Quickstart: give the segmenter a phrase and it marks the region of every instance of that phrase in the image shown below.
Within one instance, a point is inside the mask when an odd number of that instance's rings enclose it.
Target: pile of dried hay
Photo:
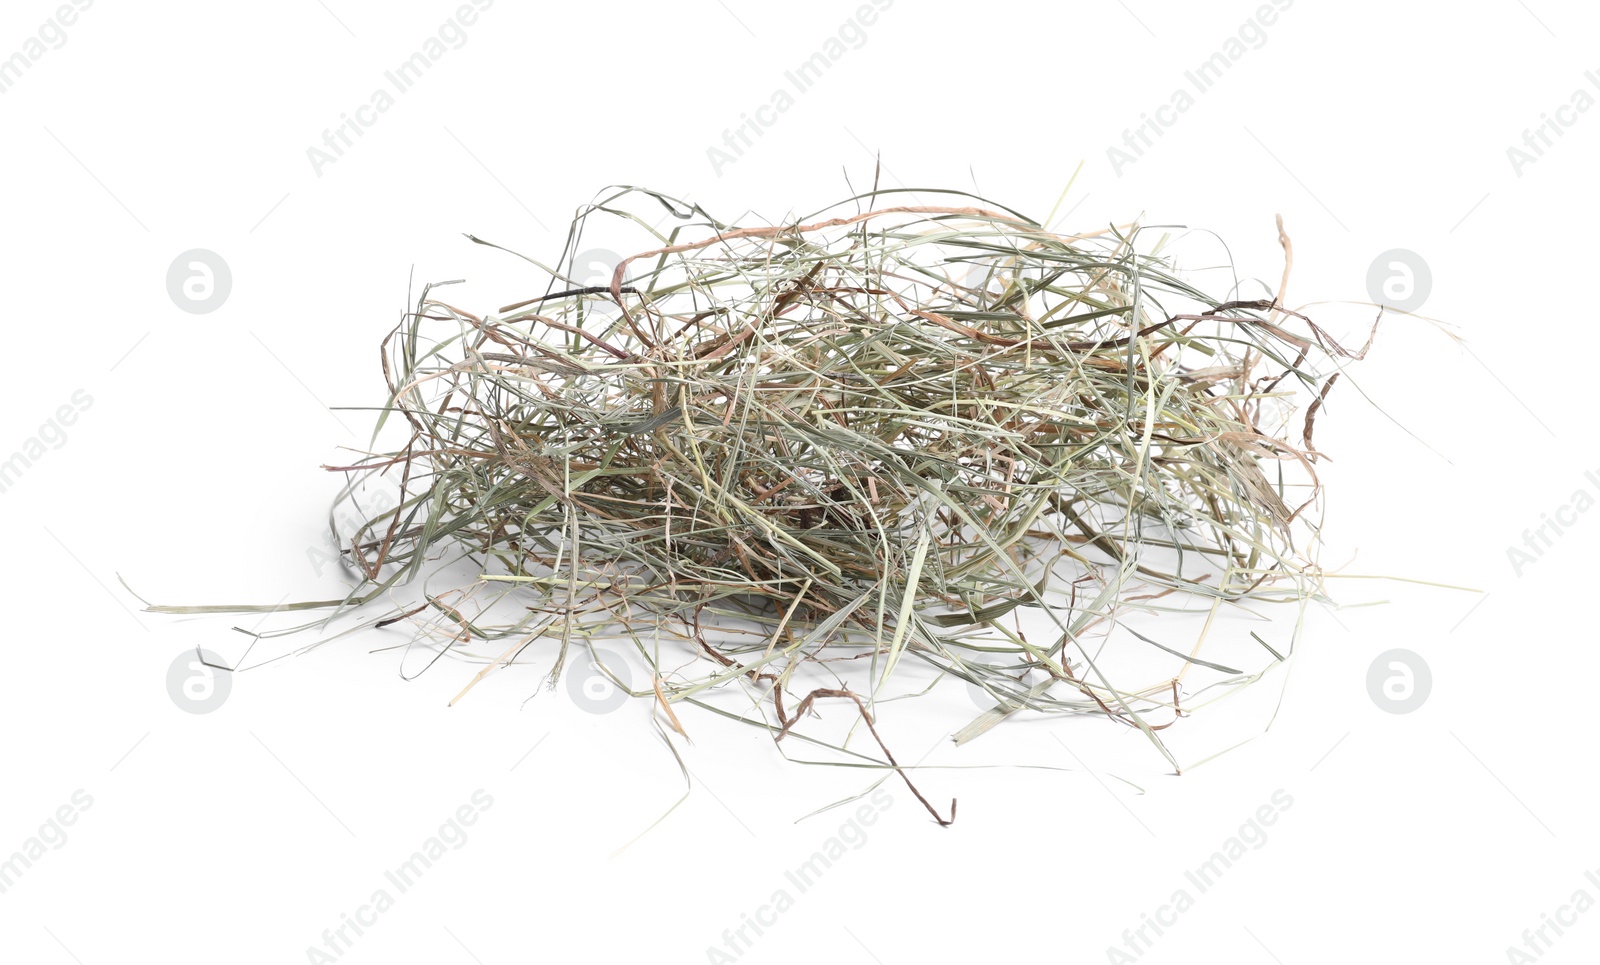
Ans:
[[[1145,713],[1180,709],[1176,675],[1128,689],[1111,684],[1083,641],[1090,627],[1110,625],[1137,588],[1148,599],[1176,591],[1216,603],[1255,598],[1303,603],[1320,593],[1307,511],[1318,499],[1311,438],[1314,413],[1336,378],[1318,370],[1337,358],[1355,358],[1308,319],[1270,300],[1218,301],[1184,283],[1163,259],[1137,251],[1132,229],[1069,236],[970,196],[973,207],[897,206],[877,191],[796,223],[738,228],[655,192],[623,192],[585,210],[574,224],[567,259],[595,217],[645,221],[615,204],[630,193],[667,205],[685,224],[617,265],[609,284],[581,288],[557,270],[546,294],[481,317],[446,302],[432,286],[384,343],[390,397],[380,422],[404,422],[405,442],[344,467],[347,502],[378,478],[399,486],[393,505],[343,536],[346,556],[363,581],[347,598],[296,607],[359,605],[442,565],[442,548],[470,561],[479,579],[420,603],[446,630],[442,651],[496,641],[478,678],[544,640],[558,652],[552,683],[572,645],[627,639],[650,666],[651,685],[638,691],[681,730],[674,703],[702,703],[711,687],[742,680],[759,712],[746,718],[783,738],[816,699],[849,699],[872,730],[874,700],[907,657],[985,689],[997,706],[957,735],[965,741],[1018,710],[1112,714],[1157,739]],[[1027,607],[1053,621],[1055,640],[1033,645],[1009,621]],[[1175,662],[1222,669],[1186,646],[1165,647]],[[509,597],[520,604],[498,622],[489,616]],[[848,659],[853,688],[832,667]],[[662,653],[662,633],[683,641]],[[1295,392],[1313,400],[1300,417]]]

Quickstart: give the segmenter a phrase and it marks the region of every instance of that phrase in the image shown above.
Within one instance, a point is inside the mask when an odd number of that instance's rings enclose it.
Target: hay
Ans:
[[[1136,589],[1224,603],[1256,598],[1303,603],[1316,594],[1313,418],[1332,381],[1326,363],[1355,357],[1308,319],[1268,299],[1217,300],[1188,285],[1160,257],[1138,251],[1134,229],[1066,236],[976,198],[948,207],[894,205],[879,191],[794,223],[739,228],[654,192],[622,192],[580,213],[566,251],[577,251],[592,218],[645,225],[617,200],[651,198],[687,222],[617,265],[609,284],[581,287],[557,271],[545,295],[480,316],[448,303],[432,285],[383,344],[390,398],[378,422],[403,427],[405,441],[335,469],[349,477],[340,501],[351,502],[376,478],[398,482],[399,500],[346,535],[344,553],[363,581],[347,598],[296,607],[359,605],[446,564],[444,550],[470,560],[481,579],[419,605],[447,629],[443,650],[494,641],[493,656],[472,683],[542,641],[557,653],[552,683],[572,646],[630,639],[652,669],[648,698],[682,731],[673,703],[700,703],[713,687],[744,680],[757,711],[744,717],[783,738],[818,699],[850,700],[876,738],[873,711],[908,658],[989,691],[997,707],[956,735],[964,742],[1018,711],[1107,714],[1157,736],[1143,716],[1159,706],[1180,712],[1178,674],[1133,688],[1113,686],[1082,642],[1088,628],[1114,621]],[[1034,645],[1006,622],[1028,607],[1053,620],[1058,639]],[[520,602],[515,618],[493,623],[483,590]],[[1181,662],[1236,673],[1185,650],[1151,642]],[[683,642],[665,654],[648,639],[665,631]],[[1314,400],[1299,422],[1293,396],[1300,390]],[[854,688],[828,666],[849,659]]]

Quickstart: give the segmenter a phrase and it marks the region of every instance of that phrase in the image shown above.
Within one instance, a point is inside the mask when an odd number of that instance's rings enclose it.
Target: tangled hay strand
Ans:
[[[1112,625],[1139,588],[1145,601],[1176,592],[1215,604],[1258,599],[1301,603],[1317,594],[1313,418],[1333,380],[1318,369],[1365,353],[1343,349],[1313,322],[1270,299],[1217,300],[1188,285],[1163,258],[1136,250],[1134,229],[1065,236],[979,199],[953,207],[881,205],[888,191],[853,199],[803,222],[738,228],[665,196],[641,191],[688,222],[617,265],[607,285],[580,287],[558,272],[547,294],[480,316],[448,303],[432,285],[383,344],[390,398],[379,422],[400,423],[405,443],[343,467],[346,503],[377,479],[393,481],[399,497],[344,538],[344,553],[363,582],[347,599],[305,606],[359,603],[432,571],[446,548],[473,562],[481,579],[420,604],[447,630],[440,651],[500,640],[476,681],[542,639],[560,644],[552,684],[574,642],[627,638],[650,665],[651,686],[635,695],[655,701],[680,731],[673,703],[700,703],[715,686],[741,680],[756,695],[757,723],[782,739],[819,699],[850,700],[875,737],[874,710],[906,657],[991,693],[996,708],[956,735],[964,742],[1018,711],[1106,714],[1139,727],[1166,753],[1146,715],[1160,707],[1181,713],[1179,678],[1191,663],[1227,672],[1189,649],[1150,642],[1177,661],[1181,672],[1133,688],[1112,685],[1084,643],[1091,627]],[[628,190],[580,213],[568,243],[574,252],[592,217],[646,223],[614,202]],[[1021,607],[1044,614],[1058,638],[1035,645],[1005,622]],[[522,601],[515,617],[493,622],[484,591]],[[685,644],[668,656],[643,638],[666,630]],[[864,687],[848,687],[829,663],[844,659]],[[1297,427],[1294,395],[1314,398]]]

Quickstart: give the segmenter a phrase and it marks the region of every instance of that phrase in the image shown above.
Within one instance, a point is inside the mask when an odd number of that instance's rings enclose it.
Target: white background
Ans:
[[[704,961],[847,817],[796,818],[861,789],[873,775],[787,762],[759,732],[689,715],[689,799],[634,841],[685,789],[641,702],[600,717],[538,688],[547,659],[494,676],[454,709],[444,705],[475,668],[451,662],[407,683],[385,636],[350,639],[240,675],[215,713],[185,714],[165,689],[168,664],[196,644],[237,656],[245,618],[177,619],[144,613],[116,576],[155,602],[265,602],[339,592],[337,573],[310,565],[336,480],[318,467],[364,439],[365,413],[329,410],[381,401],[376,345],[406,305],[408,280],[469,279],[451,295],[469,310],[490,310],[543,285],[513,257],[466,242],[466,231],[547,260],[558,257],[572,212],[607,184],[642,184],[691,198],[726,220],[810,212],[869,184],[880,151],[885,186],[965,188],[1042,217],[1083,162],[1063,206],[1074,229],[1133,219],[1207,229],[1226,239],[1242,274],[1276,281],[1281,265],[1272,216],[1281,212],[1297,249],[1290,303],[1318,302],[1338,332],[1365,331],[1368,265],[1392,247],[1417,252],[1431,268],[1430,322],[1394,315],[1320,418],[1331,569],[1473,587],[1474,593],[1377,580],[1333,580],[1343,610],[1313,608],[1277,722],[1263,734],[1261,704],[1218,705],[1261,737],[1178,778],[1141,737],[1106,721],[1062,720],[1003,728],[966,751],[940,741],[925,763],[1042,765],[919,772],[932,800],[961,799],[960,819],[941,831],[901,786],[869,835],[755,941],[747,962],[1102,961],[1279,788],[1294,805],[1140,960],[1152,962],[1496,962],[1582,889],[1600,899],[1589,752],[1597,642],[1584,605],[1595,589],[1593,512],[1518,576],[1506,550],[1592,482],[1594,172],[1600,109],[1578,114],[1544,156],[1515,170],[1506,150],[1592,81],[1596,11],[1546,0],[1455,4],[1298,1],[1134,163],[1115,171],[1106,153],[1254,15],[1254,3],[935,4],[900,0],[736,162],[716,172],[706,153],[853,16],[854,2],[521,5],[501,0],[338,161],[315,172],[305,153],[453,15],[451,2],[294,1],[255,8],[196,2],[94,5],[1,96],[7,357],[0,453],[20,449],[79,388],[94,404],[0,499],[8,545],[0,857],[23,845],[80,788],[94,803],[0,898],[6,961],[301,962],[478,788],[494,799],[470,833],[342,955],[348,962]],[[164,283],[172,259],[193,247],[221,253],[234,274],[227,304],[203,316],[175,308]],[[1434,691],[1415,713],[1389,714],[1367,694],[1368,664],[1396,646],[1426,658]],[[15,0],[0,10],[0,58],[23,49],[55,5]],[[1594,960],[1600,914],[1586,912],[1543,955],[1550,962]],[[1221,747],[1199,718],[1174,747],[1191,762]]]

